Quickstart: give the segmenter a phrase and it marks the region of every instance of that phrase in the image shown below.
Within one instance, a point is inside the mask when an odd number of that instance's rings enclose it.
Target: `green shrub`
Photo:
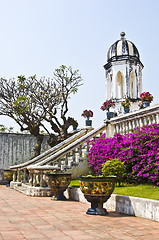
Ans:
[[[103,164],[102,163],[102,168],[103,176],[110,176],[114,175],[117,176],[117,182],[119,183],[119,187],[122,181],[123,183],[123,177],[126,173],[126,167],[123,162],[119,159],[111,159],[107,161]]]

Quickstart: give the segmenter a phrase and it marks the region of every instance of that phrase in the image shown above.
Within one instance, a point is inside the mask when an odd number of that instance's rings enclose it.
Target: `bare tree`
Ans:
[[[37,81],[36,75],[27,78],[24,76],[18,76],[17,79],[9,79],[9,80],[2,78],[0,80],[0,115],[5,115],[10,117],[16,121],[20,127],[21,131],[28,130],[32,135],[36,137],[37,141],[35,148],[35,156],[39,155],[41,148],[41,144],[43,140],[43,134],[41,134],[42,127],[49,136],[48,142],[50,146],[53,146],[65,139],[69,136],[68,132],[68,128],[72,125],[77,125],[77,121],[76,121],[71,117],[67,117],[68,109],[68,101],[71,95],[77,92],[79,86],[82,85],[82,78],[78,70],[72,70],[72,67],[67,67],[63,65],[56,69],[55,69],[52,80],[44,77],[38,80]],[[48,124],[46,122],[51,126],[52,131],[49,130]]]

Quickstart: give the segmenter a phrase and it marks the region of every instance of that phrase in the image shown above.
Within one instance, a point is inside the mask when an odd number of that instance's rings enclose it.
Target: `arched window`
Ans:
[[[106,95],[106,99],[110,99],[111,97],[111,80],[110,75],[109,73],[107,77],[106,88],[107,86]]]
[[[139,85],[139,94],[138,92],[139,96],[137,97],[140,97],[140,95],[142,92],[142,72],[140,72]]]
[[[117,99],[119,99],[123,98],[123,78],[121,73],[120,70],[117,74],[117,80],[116,93]]]
[[[136,96],[136,88],[135,79],[135,75],[134,71],[132,71],[130,77],[130,96],[131,98],[135,98]]]

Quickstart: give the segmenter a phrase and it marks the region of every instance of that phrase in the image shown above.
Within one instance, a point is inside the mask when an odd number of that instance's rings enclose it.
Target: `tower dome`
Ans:
[[[121,39],[116,41],[115,43],[111,45],[108,51],[107,56],[107,61],[105,65],[104,64],[104,68],[106,72],[106,98],[107,100],[111,99],[118,103],[118,110],[120,113],[121,103],[125,98],[129,98],[133,103],[138,102],[140,97],[140,93],[142,92],[142,70],[144,66],[143,65],[140,60],[140,57],[139,52],[135,44],[125,38],[125,34],[123,31],[120,35]]]
[[[108,51],[107,56],[107,61],[115,61],[127,59],[131,59],[131,58],[135,60],[135,59],[139,61],[140,61],[140,56],[138,50],[134,44],[135,43],[133,43],[125,38],[125,33],[123,32],[120,34],[121,38],[121,39],[116,41],[114,44],[112,44]]]

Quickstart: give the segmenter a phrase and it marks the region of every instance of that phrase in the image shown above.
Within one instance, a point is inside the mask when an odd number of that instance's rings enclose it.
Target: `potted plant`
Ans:
[[[123,100],[121,103],[121,104],[124,109],[124,113],[129,113],[130,109],[130,104],[131,106],[130,101],[127,97],[124,102]]]
[[[72,126],[73,126],[73,131],[77,131],[78,124],[79,123],[75,120]]]
[[[87,118],[85,122],[85,125],[91,127],[92,125],[92,120],[90,120],[90,117],[93,117],[93,111],[89,110],[84,110],[82,114],[80,115],[83,116],[85,118]]]
[[[110,112],[109,110],[112,106],[114,108],[115,107],[115,103],[111,100],[107,100],[109,101],[105,101],[102,105],[100,109],[104,111],[106,110],[107,112],[107,119],[111,119],[110,118],[114,117],[114,112]]]
[[[61,173],[47,172],[46,174],[45,172],[46,180],[46,181],[51,190],[52,198],[52,200],[66,200],[66,197],[64,196],[64,192],[68,187],[71,181],[71,177],[72,173]]]
[[[87,200],[87,201],[91,203],[91,208],[87,208],[89,209],[85,212],[88,214],[93,215],[100,215],[104,216],[108,214],[107,210],[104,208],[103,207],[103,203],[107,201],[110,197],[115,187],[115,182],[116,176],[93,176],[90,175],[86,176],[79,176],[80,182],[80,188],[84,195],[84,196]]]
[[[144,92],[140,94],[140,97],[144,107],[146,107],[150,106],[151,101],[153,101],[153,97],[151,93],[147,92]]]

